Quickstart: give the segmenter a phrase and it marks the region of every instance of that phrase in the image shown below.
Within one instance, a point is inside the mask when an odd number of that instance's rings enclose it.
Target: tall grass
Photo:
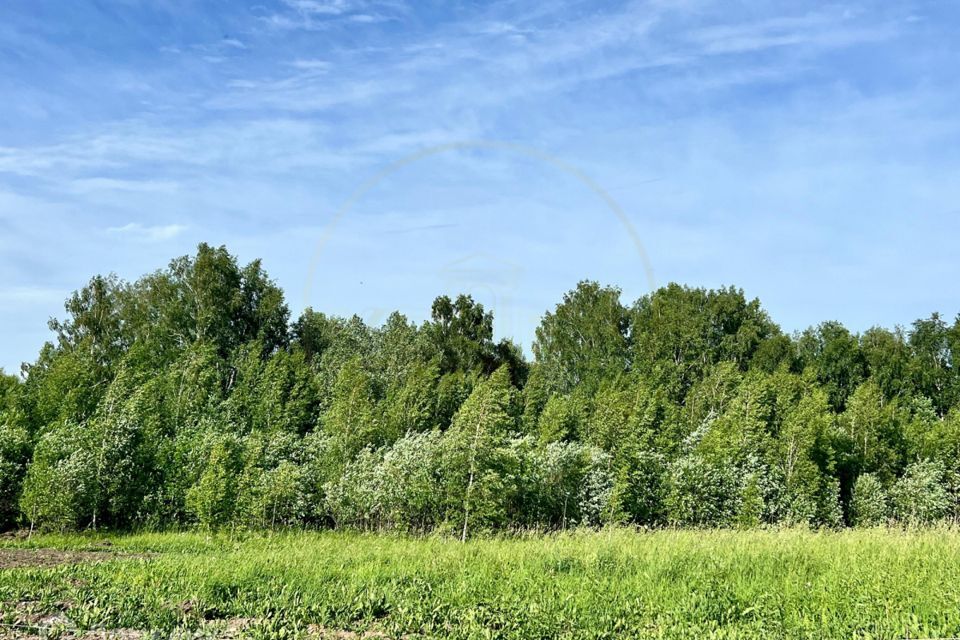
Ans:
[[[611,638],[618,637],[691,638],[864,638],[945,637],[960,634],[960,533],[950,530],[907,531],[880,529],[836,532],[782,531],[662,531],[643,533],[621,530],[468,541],[338,533],[295,533],[234,536],[193,533],[131,535],[112,539],[112,549],[156,554],[101,563],[41,569],[0,570],[0,602],[71,603],[70,617],[82,624],[169,630],[178,627],[196,627],[203,619],[242,617],[270,621],[263,629],[295,635],[314,623],[330,629],[381,630],[392,636],[459,638]],[[16,545],[101,548],[103,536],[39,537]]]

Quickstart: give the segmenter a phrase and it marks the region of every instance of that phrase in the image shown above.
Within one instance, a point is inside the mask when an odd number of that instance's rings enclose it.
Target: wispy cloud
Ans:
[[[899,33],[896,22],[882,22],[866,25],[852,22],[848,11],[828,11],[791,17],[780,17],[732,25],[714,26],[693,30],[687,40],[695,46],[695,52],[700,55],[716,55],[745,53],[783,47],[832,48],[851,46],[855,44],[888,39]]]
[[[358,108],[387,100],[413,111],[436,114],[439,109],[497,107],[510,100],[530,100],[533,95],[575,90],[581,86],[640,72],[678,69],[689,76],[689,90],[699,91],[780,81],[809,67],[808,60],[829,51],[896,38],[902,27],[897,20],[880,17],[870,20],[838,10],[702,26],[696,9],[683,4],[630,3],[618,9],[536,24],[528,18],[503,19],[491,8],[489,16],[450,24],[425,38],[386,46],[374,65],[358,64],[358,57],[376,52],[367,48],[346,51],[339,60],[300,60],[290,64],[296,71],[265,76],[233,79],[225,93],[210,97],[207,106],[220,109],[270,109],[299,113],[316,112],[347,106]],[[364,4],[350,1],[323,3],[305,0],[288,6],[300,16],[334,16],[342,20]],[[657,92],[659,83],[676,88],[685,79],[681,76],[646,78],[651,92]],[[767,52],[780,57],[763,60],[763,68],[748,57]],[[740,56],[744,64],[730,66],[729,57]]]
[[[123,226],[107,228],[107,233],[140,242],[160,242],[170,240],[181,234],[187,227],[179,224],[175,224],[152,226],[147,226],[137,223],[129,223]]]
[[[160,46],[159,51],[164,54],[187,57],[191,54],[204,61],[213,64],[219,64],[225,62],[245,53],[248,48],[246,43],[240,39],[229,35],[225,35],[218,39],[207,42],[185,44],[171,44]]]
[[[108,192],[169,193],[178,190],[178,184],[173,181],[147,179],[143,180],[118,179],[113,178],[96,177],[92,178],[82,178],[73,180],[69,183],[72,190],[80,194],[88,194]]]
[[[349,11],[358,4],[347,0],[283,0],[287,6],[304,15],[340,15]]]
[[[115,270],[130,279],[192,249],[195,239],[226,243],[244,259],[261,257],[297,302],[310,256],[326,222],[355,189],[391,163],[431,147],[464,140],[506,140],[548,152],[580,167],[618,199],[648,243],[660,278],[700,284],[740,283],[775,304],[786,281],[808,305],[774,309],[792,327],[844,311],[850,290],[864,291],[864,309],[892,299],[887,317],[899,322],[909,300],[936,300],[960,274],[948,244],[958,231],[955,207],[960,156],[959,90],[951,74],[960,64],[953,42],[960,10],[945,3],[896,2],[867,7],[726,3],[716,0],[405,2],[383,0],[273,0],[253,3],[159,3],[177,20],[161,20],[140,1],[115,11],[80,5],[59,23],[0,7],[0,138],[0,280],[22,290],[1,297],[31,299],[30,287],[70,290],[92,273]],[[530,290],[518,294],[533,320],[515,328],[521,339],[568,285],[587,276],[643,290],[632,247],[613,247],[618,230],[596,231],[606,215],[600,203],[554,168],[494,149],[467,149],[426,157],[388,176],[360,199],[326,263],[330,282],[346,283],[310,303],[348,314],[371,302],[414,312],[445,284],[435,269],[488,247],[531,265]],[[56,308],[10,302],[3,326],[39,327]],[[0,349],[10,364],[36,353],[18,329]],[[854,260],[862,263],[856,288],[834,278]],[[358,293],[353,271],[363,272],[364,291]],[[748,245],[752,250],[731,254],[728,247]],[[921,210],[935,222],[917,224]]]
[[[407,5],[397,0],[282,0],[286,10],[267,14],[260,19],[272,28],[284,30],[300,29],[305,30],[316,30],[328,28],[332,25],[341,22],[357,24],[370,24],[390,21],[407,12]]]
[[[333,67],[332,63],[326,60],[318,59],[297,59],[287,63],[292,67],[303,71],[314,72],[324,72],[328,71]]]
[[[51,288],[31,286],[14,286],[12,287],[0,287],[0,306],[19,304],[29,304],[57,302],[63,299],[64,295],[63,290]]]

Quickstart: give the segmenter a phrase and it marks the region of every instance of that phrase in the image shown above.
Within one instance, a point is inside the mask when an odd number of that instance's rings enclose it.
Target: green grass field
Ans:
[[[157,630],[218,629],[216,621],[245,620],[243,634],[255,637],[296,637],[322,629],[330,631],[379,631],[387,637],[506,638],[722,637],[727,638],[859,638],[946,637],[960,634],[960,532],[944,530],[909,532],[886,530],[815,533],[803,531],[663,531],[648,533],[616,531],[459,542],[447,539],[423,539],[336,533],[301,533],[231,536],[196,533],[127,535],[46,536],[0,541],[0,609],[7,626],[56,611],[82,630],[96,627]],[[59,556],[52,549],[72,551]]]

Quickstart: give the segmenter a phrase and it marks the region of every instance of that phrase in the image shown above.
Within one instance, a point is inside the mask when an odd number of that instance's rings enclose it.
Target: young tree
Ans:
[[[383,515],[386,525],[407,531],[426,533],[439,524],[443,517],[442,489],[439,480],[445,472],[442,464],[443,442],[441,432],[436,430],[418,433],[411,432],[399,440],[384,453],[381,471],[383,498]]]
[[[372,377],[365,371],[359,358],[354,358],[346,363],[338,375],[330,407],[322,419],[323,429],[331,438],[332,444],[337,450],[341,464],[346,464],[365,447],[382,445],[390,441],[389,434],[384,433],[381,422],[378,418],[376,400]]]
[[[686,526],[720,526],[732,524],[739,507],[738,501],[741,491],[741,486],[732,468],[709,463],[699,456],[694,455],[680,458],[671,465],[668,481],[668,489],[665,501],[665,505],[669,522],[675,525]]]
[[[72,530],[91,524],[95,496],[96,476],[96,461],[89,446],[79,448],[76,443],[77,425],[64,424],[43,434],[38,442],[24,481],[20,504],[21,509],[31,528],[61,531]]]
[[[461,540],[467,539],[472,518],[482,521],[495,519],[495,514],[504,506],[498,494],[502,479],[497,468],[500,461],[499,450],[504,444],[507,436],[517,430],[518,398],[516,389],[512,386],[508,369],[503,366],[476,388],[458,412],[448,433],[447,448],[444,463],[452,496],[452,503],[460,505]]]
[[[929,398],[941,417],[945,416],[956,400],[958,373],[954,370],[950,330],[940,314],[934,313],[929,319],[915,321],[909,340],[912,356],[909,366],[910,376],[918,393]]]
[[[327,507],[335,527],[346,527],[373,530],[384,527],[384,484],[381,452],[368,447],[363,449],[341,474],[324,487]]]
[[[538,421],[538,436],[540,441],[545,444],[555,442],[571,441],[577,438],[584,430],[583,426],[586,419],[587,411],[586,401],[579,395],[567,396],[553,395],[547,402]]]
[[[5,374],[4,370],[0,367],[0,416],[10,413],[14,410],[17,399],[17,395],[20,391],[21,383],[17,377]]]
[[[848,441],[849,451],[845,464],[853,477],[862,472],[876,473],[882,481],[888,482],[898,475],[903,466],[906,445],[904,439],[901,413],[896,403],[886,403],[878,386],[871,380],[857,388],[849,399],[847,408],[840,420],[841,428]]]
[[[259,341],[254,341],[238,349],[231,372],[232,383],[226,407],[228,414],[234,422],[245,425],[247,430],[270,432],[282,431],[290,433],[303,434],[316,425],[320,412],[320,395],[314,377],[303,352],[299,349],[278,351],[262,359],[263,348]]]
[[[188,492],[186,498],[186,507],[203,527],[218,528],[227,525],[233,520],[237,504],[237,482],[242,468],[241,445],[236,437],[228,434],[212,434],[208,442],[209,452],[206,466],[198,481]]]
[[[804,389],[797,402],[785,410],[770,451],[770,462],[782,483],[782,491],[778,501],[778,517],[789,524],[810,523],[814,520],[819,493],[826,475],[833,471],[835,454],[833,444],[835,437],[835,419],[829,409],[827,394],[819,389]]]
[[[439,425],[437,389],[439,378],[438,368],[434,363],[412,365],[404,376],[396,379],[388,386],[383,405],[383,414],[386,431],[397,436],[426,431]]]
[[[913,391],[908,371],[911,357],[910,349],[901,329],[890,331],[880,328],[872,328],[863,334],[861,341],[861,349],[865,359],[869,376],[879,387],[887,401],[908,396]]]

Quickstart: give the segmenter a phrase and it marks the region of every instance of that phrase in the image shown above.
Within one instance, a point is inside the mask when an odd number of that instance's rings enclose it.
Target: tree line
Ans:
[[[49,530],[146,527],[340,527],[417,532],[443,531],[463,538],[480,531],[628,524],[647,526],[754,526],[773,524],[831,527],[933,522],[960,516],[960,318],[950,325],[937,313],[904,329],[873,328],[858,336],[834,321],[788,336],[755,301],[736,288],[708,290],[672,284],[626,305],[619,289],[584,280],[541,318],[529,362],[514,342],[493,340],[493,315],[469,296],[436,298],[429,320],[417,326],[396,312],[378,327],[308,309],[292,321],[283,295],[257,260],[243,267],[224,247],[203,246],[133,283],[97,275],[66,301],[64,318],[49,322],[54,337],[18,377],[0,374],[0,528],[27,527]]]

